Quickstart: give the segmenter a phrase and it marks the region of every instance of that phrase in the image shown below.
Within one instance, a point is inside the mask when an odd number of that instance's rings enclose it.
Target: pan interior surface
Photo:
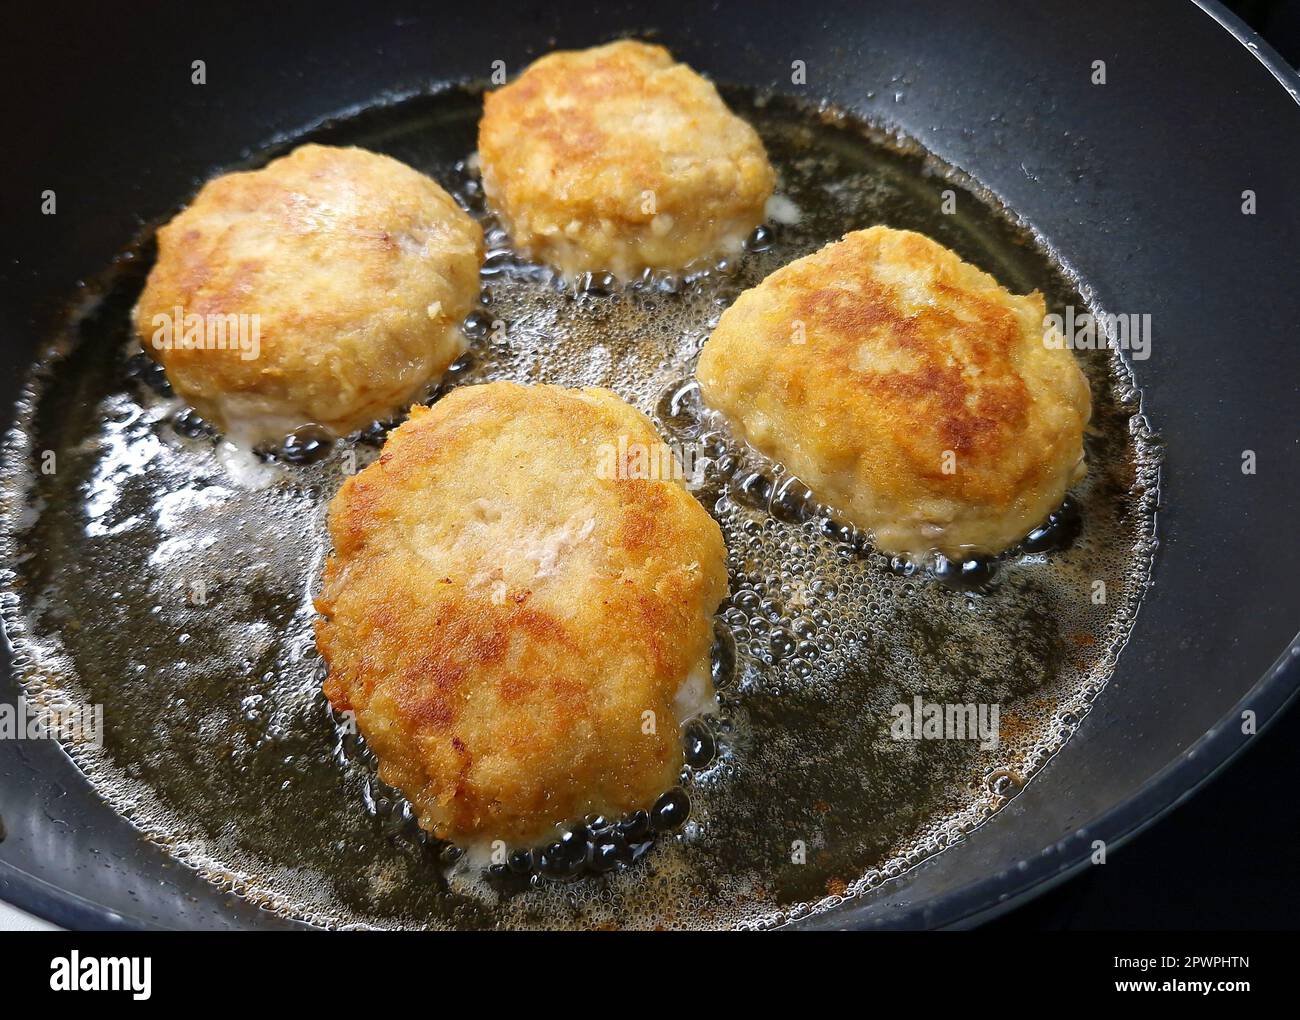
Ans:
[[[140,355],[127,320],[152,258],[148,243],[124,255],[71,320],[31,379],[6,454],[3,497],[9,576],[5,619],[26,688],[33,700],[103,706],[103,747],[71,745],[72,756],[105,797],[149,836],[209,878],[287,916],[336,927],[772,927],[870,891],[956,841],[1014,796],[1069,738],[1109,676],[1129,634],[1151,569],[1158,454],[1127,367],[1113,350],[1077,351],[1091,384],[1095,411],[1086,441],[1090,475],[1074,491],[1082,529],[1066,548],[1005,556],[985,591],[958,591],[845,538],[816,506],[790,505],[783,471],[747,450],[700,406],[689,385],[695,359],[717,316],[745,287],[849,231],[878,223],[926,232],[1019,293],[1041,289],[1052,312],[1089,304],[1028,231],[971,183],[913,145],[833,112],[739,89],[725,98],[759,130],[780,177],[771,239],[696,280],[657,277],[636,288],[561,288],[548,272],[517,259],[502,239],[489,247],[481,309],[470,319],[471,347],[441,388],[491,380],[608,386],[652,416],[667,440],[702,451],[703,479],[695,491],[727,536],[731,591],[719,614],[719,714],[710,724],[717,755],[684,778],[694,807],[687,826],[619,874],[503,892],[466,861],[447,867],[442,846],[420,834],[403,799],[377,781],[372,755],[325,702],[311,632],[311,598],[327,551],[323,511],[344,477],[376,456],[375,436],[341,444],[315,464],[265,462],[229,451],[186,412]],[[294,140],[363,146],[399,158],[441,182],[493,230],[470,159],[481,99],[474,90],[453,89],[372,108]],[[998,707],[1000,742],[893,738],[890,725],[919,698],[923,704]]]

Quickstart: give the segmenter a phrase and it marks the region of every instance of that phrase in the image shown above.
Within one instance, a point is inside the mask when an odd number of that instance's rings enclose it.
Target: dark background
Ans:
[[[1294,848],[1300,841],[1300,801],[1289,792],[1300,773],[1300,714],[1294,707],[1257,739],[1240,759],[1193,798],[1096,867],[989,925],[1000,930],[1061,929],[1297,929],[1300,913],[1300,878],[1294,870]],[[1254,29],[1289,63],[1300,68],[1300,0],[1240,0],[1225,4]]]

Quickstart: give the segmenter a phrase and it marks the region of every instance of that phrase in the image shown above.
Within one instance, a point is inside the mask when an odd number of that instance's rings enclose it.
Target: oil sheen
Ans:
[[[667,440],[699,453],[696,495],[721,524],[728,545],[731,593],[718,614],[718,715],[695,723],[687,740],[710,748],[682,778],[693,807],[687,824],[620,872],[565,881],[542,879],[507,896],[484,881],[477,853],[449,865],[445,847],[421,836],[402,797],[378,782],[371,754],[323,699],[310,604],[328,548],[323,511],[344,477],[376,457],[385,425],[336,444],[302,436],[270,460],[230,448],[185,410],[131,337],[128,316],[154,255],[148,238],[125,253],[75,310],[30,379],[4,454],[5,623],[30,697],[103,704],[104,746],[69,748],[101,793],[150,837],[209,878],[285,915],[328,926],[435,927],[771,927],[876,889],[967,833],[1015,795],[1076,729],[1113,669],[1136,614],[1153,552],[1158,454],[1127,365],[1110,350],[1077,352],[1093,387],[1094,415],[1086,440],[1089,475],[1074,491],[1069,543],[1040,541],[978,568],[978,585],[952,585],[930,567],[892,563],[826,513],[783,469],[746,449],[700,404],[691,383],[695,358],[720,313],[746,286],[850,231],[879,223],[926,232],[1018,293],[1041,289],[1052,311],[1089,303],[1033,235],[967,180],[912,145],[831,111],[737,90],[725,98],[758,128],[780,177],[768,222],[741,256],[677,276],[657,274],[625,288],[594,274],[572,285],[518,259],[484,207],[472,157],[480,95],[454,88],[361,110],[262,152],[257,165],[304,141],[358,145],[389,154],[433,176],[483,220],[488,239],[481,306],[465,324],[470,348],[429,400],[455,386],[498,379],[610,387],[652,416]],[[1000,742],[894,739],[895,706],[923,703],[999,706]],[[956,212],[943,213],[946,189],[957,192]]]

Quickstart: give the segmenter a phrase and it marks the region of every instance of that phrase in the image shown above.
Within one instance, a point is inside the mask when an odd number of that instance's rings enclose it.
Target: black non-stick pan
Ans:
[[[975,924],[1086,866],[1101,840],[1110,850],[1192,793],[1250,742],[1290,701],[1300,680],[1300,562],[1293,530],[1300,507],[1300,288],[1297,276],[1300,79],[1219,5],[1186,2],[812,3],[377,3],[336,10],[323,5],[259,5],[246,11],[157,4],[30,7],[7,17],[4,128],[0,407],[9,408],[60,311],[143,227],[172,213],[207,175],[329,116],[382,97],[487,76],[495,59],[515,69],[549,48],[585,46],[627,34],[652,37],[718,81],[815,96],[905,134],[985,187],[1045,241],[1101,307],[1151,313],[1152,356],[1134,367],[1163,451],[1153,579],[1117,668],[1075,736],[1024,790],[969,837],[873,892],[803,922],[826,927],[924,927]],[[282,927],[296,924],[217,888],[149,842],[102,800],[55,741],[0,741],[0,898],[70,927]],[[192,61],[205,61],[207,85],[190,85]],[[13,703],[19,690],[7,669],[0,698]],[[790,67],[803,60],[809,84],[792,86]],[[57,215],[42,214],[44,192],[57,193]],[[1105,61],[1106,83],[1095,82],[1095,61]]]

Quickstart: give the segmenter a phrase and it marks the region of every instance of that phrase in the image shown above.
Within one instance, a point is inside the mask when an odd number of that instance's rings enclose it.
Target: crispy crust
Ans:
[[[672,58],[666,49],[628,40],[586,50],[551,53],[532,64],[516,81],[487,95],[478,138],[485,190],[521,249],[570,273],[607,269],[626,280],[646,267],[678,269],[706,256],[738,249],[745,236],[760,222],[775,179],[761,142],[752,128],[728,110],[712,84]]]
[[[873,226],[788,265],[745,293],[725,312],[701,355],[697,375],[706,401],[723,411],[750,443],[786,466],[873,536],[879,549],[920,555],[935,548],[949,555],[1000,551],[1020,539],[1059,505],[1068,487],[1084,474],[1082,436],[1091,411],[1088,385],[1071,352],[1044,343],[1044,301],[1039,293],[1017,297],[949,250],[920,234]]]
[[[342,435],[408,405],[464,348],[458,325],[477,299],[482,230],[437,183],[394,159],[359,149],[306,145],[260,170],[223,175],[205,184],[191,205],[158,231],[159,255],[134,313],[136,330],[146,351],[163,364],[176,391],[223,430],[276,440],[300,424],[314,422]],[[257,314],[260,319],[260,353],[248,361],[227,350],[156,348],[154,315],[172,315],[177,306],[196,315]]]
[[[429,409],[414,407],[409,421],[392,434],[379,460],[346,482],[329,508],[333,546],[318,602],[317,644],[330,669],[324,690],[335,708],[354,711],[359,728],[379,758],[381,776],[411,799],[423,827],[443,838],[538,840],[552,824],[591,812],[614,813],[645,806],[676,781],[683,757],[674,699],[688,674],[707,663],[713,613],[726,591],[725,549],[718,526],[680,482],[600,478],[598,461],[601,444],[660,442],[648,420],[608,391],[499,383],[457,389]],[[654,714],[654,732],[645,732],[646,711]]]

